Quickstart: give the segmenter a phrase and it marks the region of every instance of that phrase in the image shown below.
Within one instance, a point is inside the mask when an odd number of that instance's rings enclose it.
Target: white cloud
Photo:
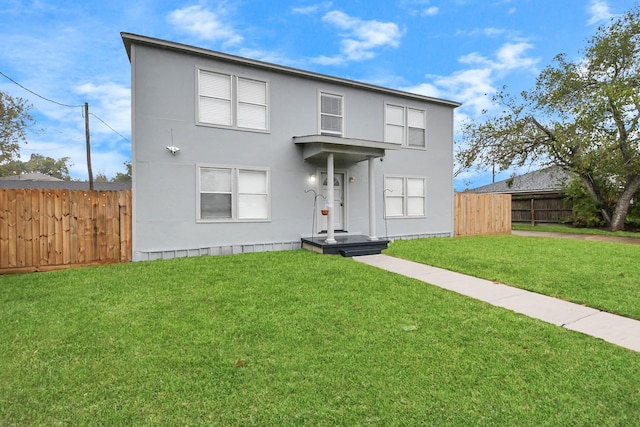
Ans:
[[[606,0],[591,0],[588,10],[590,17],[588,21],[588,25],[592,25],[602,21],[606,21],[614,16],[610,11],[609,6]]]
[[[434,16],[438,14],[439,12],[439,8],[435,6],[431,6],[424,10],[423,9],[422,15],[425,16]]]
[[[435,98],[441,98],[444,96],[439,88],[434,84],[425,82],[418,85],[407,88],[403,88],[402,90],[418,94]]]
[[[524,53],[532,47],[531,43],[521,42],[519,43],[507,43],[500,48],[497,53],[497,58],[496,69],[511,71],[511,70],[520,69],[535,71],[535,67],[540,58],[533,58],[524,56]]]
[[[407,10],[411,15],[418,16],[434,16],[438,14],[440,10],[438,6],[430,6],[431,0],[400,0],[399,4],[402,8]]]
[[[517,34],[510,30],[503,29],[492,27],[487,27],[485,28],[478,28],[468,31],[457,31],[457,36],[468,36],[472,37],[479,36],[484,36],[492,38],[505,35],[513,37],[517,37]]]
[[[334,65],[343,63],[349,61],[360,61],[370,59],[375,57],[374,49],[388,47],[398,47],[402,36],[400,29],[395,23],[389,22],[382,22],[373,20],[367,21],[352,17],[340,11],[330,11],[321,19],[325,22],[330,24],[345,32],[341,34],[341,51],[340,55],[329,57],[324,56],[314,59],[314,61],[325,65]]]
[[[292,8],[292,13],[297,14],[308,15],[313,14],[321,10],[329,9],[333,4],[330,2],[325,2],[303,7],[296,7]]]
[[[101,133],[112,134],[121,139],[119,135],[115,134],[116,131],[123,136],[128,137],[131,128],[130,119],[130,115],[131,103],[130,99],[131,93],[129,88],[115,83],[107,83],[99,85],[88,83],[76,88],[79,94],[86,95],[88,99],[92,100],[89,110],[101,119],[106,123],[99,123],[95,122],[92,126],[92,132]]]
[[[458,62],[465,64],[488,66],[494,70],[499,71],[510,71],[516,69],[530,69],[535,72],[535,67],[539,59],[524,56],[525,52],[531,48],[531,44],[524,42],[518,43],[506,43],[501,46],[495,54],[496,58],[492,60],[483,56],[476,52],[460,57]]]
[[[457,71],[449,75],[432,75],[426,76],[429,81],[404,89],[411,92],[451,99],[463,103],[462,111],[471,116],[477,116],[484,110],[492,107],[491,96],[497,92],[497,81],[512,73],[520,72],[537,73],[536,66],[540,58],[526,56],[526,52],[533,47],[527,42],[514,43],[508,42],[499,47],[491,59],[476,52],[459,57],[458,62],[468,66],[466,70]]]
[[[236,32],[232,26],[228,24],[227,10],[221,8],[214,12],[199,5],[195,5],[172,11],[168,16],[168,21],[179,29],[202,39],[210,41],[219,41],[226,45],[231,45],[236,44],[242,41],[243,37]]]

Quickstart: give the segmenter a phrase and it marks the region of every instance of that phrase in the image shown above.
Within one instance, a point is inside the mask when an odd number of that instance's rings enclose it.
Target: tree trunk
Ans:
[[[590,176],[584,175],[579,175],[580,179],[584,184],[588,192],[591,196],[597,203],[600,207],[600,211],[603,218],[607,225],[611,225],[612,219],[611,213],[608,208],[601,191],[598,185]]]
[[[624,229],[625,222],[632,198],[636,192],[640,187],[640,175],[627,179],[627,183],[617,202],[612,216],[610,225],[611,231],[619,231]]]

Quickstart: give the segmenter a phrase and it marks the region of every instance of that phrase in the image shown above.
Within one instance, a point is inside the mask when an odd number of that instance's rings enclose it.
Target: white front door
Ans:
[[[345,193],[344,191],[345,173],[334,173],[334,183],[333,187],[334,191],[334,206],[333,210],[334,216],[334,229],[337,230],[345,231],[345,202],[344,197]],[[321,172],[321,187],[322,195],[326,198],[328,189],[327,176],[326,172]],[[321,218],[319,222],[321,231],[327,231],[327,216],[321,215]],[[320,209],[324,208],[324,199],[322,199]]]

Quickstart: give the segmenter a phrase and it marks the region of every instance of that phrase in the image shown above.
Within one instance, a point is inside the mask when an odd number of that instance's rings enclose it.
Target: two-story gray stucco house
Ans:
[[[329,252],[350,242],[387,242],[387,238],[411,238],[431,236],[453,236],[453,113],[458,103],[319,74],[148,37],[125,33],[121,34],[131,63],[132,89],[133,259],[142,260],[182,256],[294,249],[304,246]]]

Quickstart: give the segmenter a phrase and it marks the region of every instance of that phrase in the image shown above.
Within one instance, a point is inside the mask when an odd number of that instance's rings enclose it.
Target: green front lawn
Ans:
[[[634,425],[640,412],[640,354],[344,258],[297,251],[135,263],[35,274],[0,277],[0,424],[7,425],[375,425],[530,425]]]
[[[452,239],[425,239],[394,242],[386,252],[388,254],[506,284],[585,305],[640,320],[640,245],[553,238],[501,235],[496,236],[460,237]]]

